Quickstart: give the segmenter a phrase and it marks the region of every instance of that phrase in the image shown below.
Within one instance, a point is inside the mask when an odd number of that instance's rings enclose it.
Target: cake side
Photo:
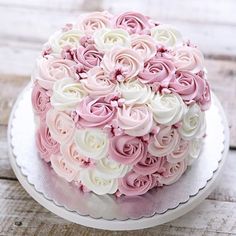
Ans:
[[[69,182],[75,182],[84,191],[92,191],[99,195],[106,194],[126,195],[128,196],[141,195],[153,188],[171,184],[177,181],[193,162],[199,156],[206,127],[204,112],[209,108],[211,100],[209,85],[206,76],[203,56],[199,49],[188,41],[183,40],[181,33],[171,26],[158,23],[148,17],[136,12],[128,12],[115,16],[107,12],[95,12],[80,16],[76,23],[66,25],[59,31],[52,35],[44,46],[42,54],[37,60],[36,65],[32,78],[33,82],[32,103],[37,122],[36,139],[36,144],[39,154],[44,161],[48,162],[57,174]]]

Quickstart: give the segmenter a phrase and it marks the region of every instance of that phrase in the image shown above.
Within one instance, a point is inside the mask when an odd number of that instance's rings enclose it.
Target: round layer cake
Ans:
[[[38,152],[41,158],[48,163],[57,174],[66,181],[74,183],[82,191],[91,191],[100,195],[107,194],[124,195],[128,196],[141,195],[152,189],[172,184],[179,179],[193,162],[199,156],[206,128],[204,112],[209,108],[211,99],[209,85],[207,81],[203,55],[195,45],[183,39],[181,33],[172,26],[159,23],[148,17],[136,12],[128,12],[118,15],[113,15],[107,12],[94,12],[79,16],[75,23],[66,24],[63,28],[51,36],[43,48],[41,56],[37,60],[36,66],[32,78],[33,82],[32,103],[36,119],[36,144]]]

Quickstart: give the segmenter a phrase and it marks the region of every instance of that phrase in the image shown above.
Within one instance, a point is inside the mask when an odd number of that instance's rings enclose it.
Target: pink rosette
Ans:
[[[177,129],[171,126],[160,126],[160,130],[153,136],[152,136],[148,146],[148,151],[153,155],[157,157],[161,157],[169,154],[173,152],[178,144],[180,139],[179,133],[178,133]]]
[[[110,79],[109,75],[105,73],[103,69],[99,67],[94,67],[87,72],[87,78],[80,81],[84,89],[89,95],[90,97],[94,97],[94,98],[111,94],[115,92],[117,85],[117,83],[113,83]]]
[[[110,75],[111,79],[120,81],[134,79],[143,68],[143,61],[139,54],[132,49],[126,48],[116,48],[116,49],[109,51],[105,54],[101,63],[101,66],[104,70],[106,72]]]
[[[141,159],[146,157],[147,153],[147,146],[145,142],[144,142],[139,138],[126,135],[122,135],[118,136],[115,136],[110,139],[109,152],[109,154],[110,158],[122,164],[129,165],[133,165],[139,162]]]
[[[183,46],[178,48],[173,52],[174,54],[173,61],[178,71],[188,71],[192,73],[197,73],[203,70],[204,68],[204,58],[201,52],[201,51],[194,47],[187,46]]]
[[[35,83],[32,91],[31,98],[32,105],[34,110],[35,114],[39,116],[41,120],[45,120],[46,115],[47,111],[51,108],[50,99],[50,97],[46,90],[39,86],[38,83]]]
[[[161,172],[163,168],[163,159],[167,160],[163,157],[156,157],[148,153],[147,155],[143,156],[143,157],[138,163],[134,165],[132,169],[133,171],[142,175],[147,175],[152,174],[156,172]]]
[[[144,70],[139,73],[139,80],[143,83],[157,83],[161,85],[163,87],[167,87],[170,81],[174,76],[176,70],[174,65],[172,61],[168,59],[161,57],[155,57],[153,58],[144,64]]]
[[[118,122],[118,126],[123,129],[125,133],[131,136],[143,136],[149,133],[152,127],[153,123],[153,117],[152,113],[146,105],[143,105],[129,106],[124,105],[120,108],[118,108],[118,116],[117,114]]]
[[[110,102],[106,101],[105,97],[102,97],[95,99],[89,97],[85,97],[80,103],[75,112],[77,113],[78,119],[77,123],[79,127],[101,127],[101,128],[110,123],[115,116],[116,114],[116,107],[112,106]]]
[[[209,84],[207,80],[205,80],[204,89],[201,97],[198,102],[199,105],[202,111],[205,111],[209,109],[211,102],[211,95],[210,88]]]
[[[52,138],[48,127],[46,126],[45,122],[41,122],[41,123],[36,133],[36,143],[37,149],[39,153],[41,158],[48,162],[50,161],[50,157],[52,154],[56,154],[59,153],[60,149],[60,147],[58,143]]]
[[[46,123],[49,128],[52,138],[56,140],[57,142],[62,143],[69,141],[72,138],[75,131],[75,125],[71,117],[65,113],[54,109],[50,109],[47,114],[46,117]]]
[[[85,72],[92,68],[96,66],[99,66],[101,61],[103,57],[103,54],[97,50],[94,46],[95,45],[86,45],[88,46],[84,47],[81,46],[76,49],[72,51],[73,59],[74,61],[78,63],[77,68],[78,66],[78,70],[81,74],[81,72]]]
[[[78,28],[82,30],[88,34],[93,34],[96,30],[104,28],[111,28],[111,22],[110,20],[112,16],[111,14],[105,11],[103,12],[95,12],[86,14],[83,16],[79,18],[78,24]]]
[[[176,73],[176,77],[171,80],[169,84],[169,89],[174,92],[180,95],[182,98],[186,103],[190,103],[193,101],[197,101],[201,98],[204,91],[206,81],[198,75],[187,71],[177,71]]]
[[[38,83],[40,86],[46,89],[51,90],[55,81],[68,77],[72,78],[77,79],[76,68],[76,63],[70,60],[57,58],[47,57],[49,58],[42,58],[37,61],[37,71],[35,71],[35,75],[34,78]]]
[[[164,166],[165,168],[165,170],[161,175],[158,180],[160,185],[170,185],[174,183],[179,180],[179,179],[183,174],[187,168],[187,164],[185,160],[175,163],[172,163],[166,162]]]
[[[73,139],[68,142],[64,143],[61,144],[61,146],[60,150],[62,155],[69,164],[77,168],[78,169],[90,167],[94,165],[94,163],[90,158],[84,157],[79,154],[75,143]]]
[[[63,156],[59,155],[51,155],[50,161],[53,169],[56,173],[58,175],[67,181],[70,182],[74,180],[77,180],[79,174],[79,170],[74,166],[69,164],[64,158]]]
[[[114,21],[114,26],[118,28],[121,28],[126,30],[131,34],[147,34],[152,26],[149,21],[149,18],[137,12],[126,12],[116,17]]]
[[[127,173],[123,178],[119,179],[118,187],[118,191],[121,195],[123,194],[127,196],[133,196],[142,195],[155,186],[155,178],[151,175],[142,175],[138,173],[131,171]]]
[[[188,141],[181,139],[180,139],[175,149],[171,153],[167,155],[167,161],[171,163],[176,163],[184,160],[187,156],[189,152],[189,141]]]

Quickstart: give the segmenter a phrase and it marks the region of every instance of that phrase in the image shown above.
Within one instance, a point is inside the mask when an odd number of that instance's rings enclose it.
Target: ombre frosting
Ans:
[[[36,147],[41,158],[50,165],[57,175],[69,182],[73,182],[84,191],[91,191],[99,195],[108,194],[135,196],[144,194],[151,189],[175,183],[200,154],[206,128],[205,111],[209,108],[211,101],[211,95],[204,65],[204,58],[200,50],[190,42],[185,40],[179,31],[174,26],[159,23],[138,12],[125,12],[119,15],[113,15],[107,12],[95,12],[80,15],[75,23],[69,23],[50,37],[37,61],[32,77],[33,82],[32,99],[33,110],[38,122],[36,133]]]

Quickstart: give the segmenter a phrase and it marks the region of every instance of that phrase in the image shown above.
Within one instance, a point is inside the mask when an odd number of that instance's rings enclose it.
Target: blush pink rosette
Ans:
[[[55,81],[68,77],[72,78],[77,79],[76,68],[76,63],[70,60],[58,58],[49,57],[47,58],[43,57],[45,58],[40,58],[37,62],[37,71],[34,76],[34,80],[36,80],[40,86],[48,90],[51,90],[53,86]]]
[[[39,116],[41,120],[45,120],[46,115],[47,111],[51,108],[50,99],[50,95],[46,92],[48,91],[44,89],[37,84],[39,83],[35,83],[32,91],[31,98],[32,105],[34,110],[35,114]]]
[[[105,54],[101,63],[101,66],[104,70],[106,72],[110,75],[112,80],[113,79],[119,81],[134,79],[143,68],[143,60],[135,50],[128,48],[116,48],[106,53]]]
[[[59,153],[60,149],[60,147],[58,143],[52,138],[49,130],[45,123],[46,122],[41,122],[39,127],[36,133],[36,145],[41,158],[48,162],[50,161],[50,157],[52,154],[56,154]]]
[[[152,113],[149,108],[145,105],[141,105],[129,106],[124,105],[120,108],[118,108],[117,118],[118,120],[118,126],[123,129],[125,133],[131,136],[143,136],[149,133],[150,132],[153,125],[153,117]]]
[[[177,129],[172,126],[161,126],[159,131],[151,137],[150,144],[149,142],[148,149],[149,153],[157,157],[161,157],[169,154],[173,152],[178,144],[179,142],[180,137],[178,132]]]
[[[155,180],[154,176],[150,175],[142,175],[138,173],[131,171],[124,176],[124,177],[119,180],[118,185],[118,190],[119,194],[123,194],[127,196],[135,196],[144,194],[149,190],[155,186]]]
[[[125,135],[115,136],[110,139],[109,152],[109,154],[110,158],[118,162],[119,163],[127,165],[133,165],[139,162],[141,159],[146,157],[147,153],[147,144],[140,139],[141,138],[134,137],[127,135],[123,134]]]
[[[140,13],[134,12],[126,12],[116,17],[114,21],[114,26],[118,28],[122,28],[126,30],[131,34],[140,34],[147,33],[150,29],[153,26],[149,20],[149,18],[145,16]]]
[[[81,46],[76,49],[72,51],[73,56],[73,60],[78,63],[77,67],[78,67],[79,72],[85,72],[92,68],[96,66],[99,66],[101,61],[103,57],[103,53],[99,52],[94,46],[95,45],[86,45],[88,46],[84,47]]]
[[[201,51],[194,47],[187,46],[184,46],[177,48],[174,53],[173,61],[178,71],[188,71],[192,73],[197,73],[203,70],[204,68],[204,58],[201,52]]]
[[[91,69],[87,72],[87,78],[83,80],[81,80],[81,83],[84,89],[90,96],[95,98],[105,96],[111,94],[115,92],[117,87],[117,83],[113,81],[111,81],[109,75],[105,73],[103,69],[97,66]]]
[[[88,97],[87,97],[81,102],[80,103],[75,112],[78,117],[77,122],[76,122],[79,127],[88,127],[86,128],[93,127],[99,127],[101,128],[108,124],[112,121],[116,114],[116,107],[111,104],[110,102],[106,101],[106,97],[100,97],[95,99]]]
[[[193,101],[197,101],[202,97],[204,90],[206,81],[203,78],[196,74],[186,71],[177,71],[176,73],[176,77],[171,80],[169,84],[169,89],[174,92],[180,95],[185,102],[190,103]]]
[[[199,105],[202,111],[205,111],[209,109],[210,108],[211,100],[211,94],[210,87],[208,81],[205,80],[204,89],[204,90],[201,97],[198,102]]]
[[[172,61],[168,59],[160,57],[155,57],[153,58],[144,64],[144,69],[139,74],[139,80],[143,83],[159,83],[161,86],[166,87],[168,86],[170,81],[174,76],[176,70],[174,65]]]
[[[75,131],[75,125],[72,119],[69,115],[64,112],[58,111],[54,109],[50,109],[47,114],[46,119],[46,123],[49,128],[52,138],[56,140],[57,142],[61,143],[69,141],[72,138]]]

